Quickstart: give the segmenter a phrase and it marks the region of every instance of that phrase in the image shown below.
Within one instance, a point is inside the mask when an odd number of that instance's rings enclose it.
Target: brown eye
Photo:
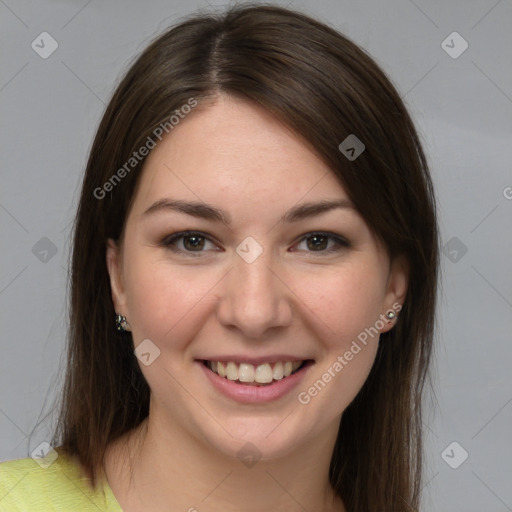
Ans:
[[[187,251],[188,250],[194,251],[203,249],[205,244],[205,238],[197,235],[187,235],[182,237],[183,241],[183,245]]]
[[[313,250],[311,251],[324,250],[327,248],[329,240],[327,236],[315,234],[307,238],[307,243],[308,249]]]
[[[349,242],[340,236],[333,233],[315,232],[317,233],[310,233],[303,236],[294,250],[303,251],[311,253],[319,253],[319,256],[336,252],[338,252],[351,246]]]
[[[199,256],[203,253],[220,250],[218,246],[207,236],[202,233],[188,231],[190,232],[183,232],[175,233],[162,240],[161,245],[175,253],[190,256]]]

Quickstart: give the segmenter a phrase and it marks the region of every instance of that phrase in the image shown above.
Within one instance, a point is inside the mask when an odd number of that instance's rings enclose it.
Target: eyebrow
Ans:
[[[164,198],[153,203],[143,214],[143,218],[158,212],[175,211],[206,220],[219,221],[227,225],[231,225],[231,216],[220,209],[202,202],[175,200]],[[325,200],[325,201],[305,203],[294,207],[287,211],[280,219],[280,223],[293,223],[311,217],[316,216],[335,209],[344,208],[348,208],[355,209],[354,205],[346,198],[341,200]]]

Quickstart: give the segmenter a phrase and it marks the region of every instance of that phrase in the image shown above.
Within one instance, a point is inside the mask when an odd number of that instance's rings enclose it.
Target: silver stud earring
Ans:
[[[129,332],[132,330],[131,329],[127,321],[126,317],[122,315],[116,314],[115,319],[116,329],[120,332]]]
[[[397,316],[394,311],[388,311],[386,314],[386,318],[390,321],[394,320]]]

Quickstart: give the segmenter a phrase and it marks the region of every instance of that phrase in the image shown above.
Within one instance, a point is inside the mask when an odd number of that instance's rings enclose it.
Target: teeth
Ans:
[[[253,365],[249,364],[242,363],[239,367],[238,374],[239,372],[239,378],[240,382],[254,382],[255,380],[255,370]]]
[[[260,365],[256,368],[254,381],[258,383],[269,383],[273,381],[273,374],[272,369],[269,363],[264,364]]]
[[[226,368],[226,375],[228,379],[234,381],[238,380],[239,374],[238,366],[233,362],[228,362]]]
[[[267,363],[261,364],[257,366],[247,363],[238,364],[233,362],[208,361],[207,366],[221,377],[226,378],[232,381],[238,381],[246,383],[270,384],[274,380],[280,380],[291,375],[295,371],[302,365],[303,361],[290,361],[278,362],[273,364]]]
[[[280,362],[279,362],[275,364],[273,372],[273,377],[275,380],[279,380],[283,378],[284,377],[283,368],[283,364]]]

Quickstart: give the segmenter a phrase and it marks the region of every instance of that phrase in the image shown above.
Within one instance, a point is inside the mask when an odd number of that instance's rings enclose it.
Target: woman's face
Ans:
[[[384,332],[394,325],[383,316],[388,310],[398,311],[405,297],[407,282],[404,266],[390,262],[331,170],[302,142],[264,110],[245,101],[222,96],[212,105],[199,107],[170,132],[148,156],[125,227],[121,246],[109,245],[107,256],[115,308],[129,322],[143,373],[152,391],[150,420],[173,432],[179,431],[232,456],[250,441],[264,457],[274,458],[291,452],[305,443],[319,442],[337,431],[340,415],[360,390],[373,364],[379,342],[377,331]]]

